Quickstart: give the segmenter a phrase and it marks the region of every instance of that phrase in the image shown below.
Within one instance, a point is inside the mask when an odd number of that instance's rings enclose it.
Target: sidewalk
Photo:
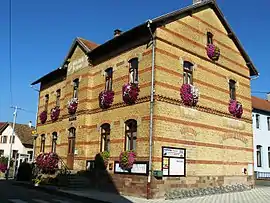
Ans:
[[[54,193],[67,196],[74,199],[83,201],[88,200],[94,200],[92,199],[98,200],[102,202],[123,203],[128,203],[132,202],[137,203],[159,203],[163,202],[168,203],[224,203],[265,203],[270,202],[270,187],[260,186],[248,191],[222,194],[213,195],[198,197],[182,199],[167,200],[163,199],[158,199],[150,200],[128,196],[122,196],[110,193],[99,192],[94,190],[86,189],[88,190],[67,190],[59,189],[55,187],[48,187],[43,186],[35,187],[29,183],[15,182],[14,180],[14,184],[19,185],[25,186],[34,189],[39,189],[49,193]]]

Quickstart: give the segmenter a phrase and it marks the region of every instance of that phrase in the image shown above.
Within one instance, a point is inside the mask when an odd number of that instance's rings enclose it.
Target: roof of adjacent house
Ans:
[[[225,18],[222,12],[218,6],[215,0],[206,0],[199,3],[194,4],[184,8],[169,13],[158,17],[151,20],[151,29],[154,30],[158,27],[168,23],[186,16],[199,11],[205,8],[211,7],[214,11],[225,28],[229,36],[233,41],[239,50],[245,60],[246,64],[250,71],[250,76],[259,75],[259,73],[255,66],[246,52],[243,47],[239,40],[233,31],[231,27]],[[76,38],[73,43],[69,52],[65,60],[65,61],[69,58],[71,53],[73,53],[75,45],[78,44],[85,48],[82,50],[87,53],[89,57],[93,57],[100,56],[100,53],[107,54],[109,50],[114,50],[118,45],[125,44],[129,42],[129,40],[138,40],[142,34],[149,32],[148,24],[149,20],[125,32],[123,32],[118,36],[111,39],[99,46],[93,42],[80,38]],[[36,84],[41,81],[42,78],[37,81],[31,84]],[[66,68],[63,64],[64,68]]]
[[[253,96],[252,97],[252,108],[255,109],[264,111],[269,112],[270,112],[270,102],[267,100],[263,99]]]
[[[15,133],[18,137],[24,146],[31,147],[33,146],[33,141],[32,132],[34,128],[30,128],[28,125],[24,124],[17,124],[16,122],[15,129]],[[0,122],[0,133],[2,133],[6,128],[9,124],[12,128],[12,123],[6,122]],[[1,124],[3,124],[2,126],[1,128]]]

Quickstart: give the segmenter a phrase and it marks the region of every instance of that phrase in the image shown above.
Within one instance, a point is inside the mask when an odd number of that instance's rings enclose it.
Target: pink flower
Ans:
[[[219,58],[220,54],[220,50],[216,45],[212,44],[208,44],[207,47],[207,54],[210,59],[214,61],[217,61]]]
[[[228,109],[230,113],[234,116],[238,118],[241,118],[243,113],[243,108],[241,103],[235,100],[230,100]]]
[[[119,158],[119,163],[120,167],[124,170],[128,170],[132,169],[133,165],[136,160],[136,153],[133,151],[123,151],[125,152],[121,152]]]
[[[45,110],[41,112],[39,116],[41,123],[44,124],[46,122],[47,118],[47,110],[46,112]]]
[[[44,153],[39,155],[36,159],[36,164],[39,169],[42,170],[43,173],[51,173],[55,172],[56,169],[58,169],[58,165],[59,159],[58,155],[55,153],[49,152],[51,153]]]
[[[122,90],[122,95],[123,101],[127,104],[131,105],[135,103],[138,97],[140,90],[137,84],[132,83],[128,83],[128,84],[123,85]]]
[[[69,101],[68,102],[68,108],[67,106],[69,114],[75,114],[75,113],[77,109],[78,103],[78,99],[77,98],[73,98]]]
[[[189,84],[183,84],[181,87],[180,91],[180,95],[183,103],[188,106],[195,106],[197,104],[199,96],[198,90],[193,86]]]
[[[51,117],[52,121],[56,121],[58,118],[60,114],[60,108],[57,106],[51,109]]]
[[[99,104],[100,108],[105,109],[109,108],[109,106],[110,108],[112,104],[114,99],[114,92],[112,91],[107,91],[106,90],[102,91],[99,95]]]

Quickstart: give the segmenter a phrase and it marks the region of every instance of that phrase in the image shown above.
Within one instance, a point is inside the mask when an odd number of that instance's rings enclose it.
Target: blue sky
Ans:
[[[133,1],[115,0],[116,1],[106,0],[93,1],[85,0],[48,0],[44,1],[28,0],[23,1],[19,0],[12,0],[12,81],[13,105],[17,105],[31,112],[19,111],[17,121],[20,123],[28,123],[29,120],[35,121],[35,112],[37,108],[37,103],[38,93],[30,88],[30,83],[41,76],[59,67],[68,51],[74,38],[78,36],[88,39],[100,44],[112,37],[114,29],[119,28],[124,31],[133,27],[147,20],[183,7],[192,3],[192,0],[172,0],[168,1],[140,0]],[[270,42],[269,38],[270,34],[270,14],[268,10],[270,3],[268,0],[253,1],[239,0],[235,1],[230,0],[217,0],[220,7],[248,53],[259,70],[261,77],[251,82],[253,91],[270,91],[269,79],[269,52]],[[1,79],[2,85],[0,97],[0,121],[12,121],[12,115],[9,81],[9,0],[0,1],[0,20],[1,30],[0,34],[1,74]],[[264,98],[265,94],[253,94]]]

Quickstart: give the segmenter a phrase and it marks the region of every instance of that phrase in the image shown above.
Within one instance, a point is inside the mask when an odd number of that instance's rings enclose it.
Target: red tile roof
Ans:
[[[270,102],[264,99],[259,98],[254,96],[252,96],[252,107],[255,109],[266,111],[269,111],[270,113]]]
[[[91,50],[92,50],[97,47],[99,46],[99,45],[91,41],[84,39],[80,37],[77,38],[85,45],[85,46]]]

